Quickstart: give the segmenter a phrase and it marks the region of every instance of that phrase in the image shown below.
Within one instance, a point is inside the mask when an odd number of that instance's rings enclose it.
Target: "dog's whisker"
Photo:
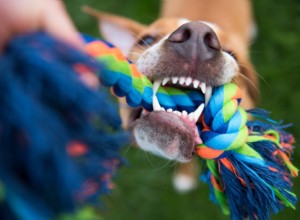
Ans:
[[[135,35],[137,39],[138,40],[142,41],[148,49],[149,48],[151,47],[144,39],[137,35]],[[144,49],[144,47],[138,44],[137,44],[140,48]]]
[[[125,148],[123,155],[126,156],[133,146],[134,145],[131,144],[127,145],[123,148]]]
[[[129,51],[132,52],[142,54],[142,51],[134,50]]]
[[[266,85],[269,87],[271,86],[269,84],[264,77],[255,70],[249,67],[245,64],[241,63],[239,63],[240,66],[246,69],[254,72],[265,84]]]
[[[155,33],[161,37],[159,38],[164,38],[165,36],[158,31],[156,29]]]
[[[134,32],[130,30],[127,30],[135,37],[136,37],[137,40],[142,40],[147,47],[149,48],[151,47],[147,44],[148,43],[144,41],[139,35]],[[139,48],[144,50],[144,47],[138,44],[135,45],[139,47]]]
[[[147,151],[143,151],[147,161],[152,168],[156,167],[155,166],[151,160],[148,155],[148,152]]]
[[[141,53],[137,52],[130,51],[128,54],[129,55],[133,55],[138,57],[141,56]]]
[[[251,40],[247,45],[248,48],[252,47],[254,45],[255,41],[256,40]]]
[[[230,51],[229,55],[230,54],[231,55],[238,56],[239,53],[244,52],[247,50],[247,47],[242,47],[238,48],[235,48],[234,51]],[[226,52],[226,50],[223,50],[223,52]],[[237,58],[238,60],[238,57]]]
[[[152,170],[155,172],[161,171],[161,170],[172,167],[173,166],[178,162],[176,161],[174,161],[169,159],[164,165],[159,168]]]
[[[252,85],[254,89],[259,93],[260,93],[260,92],[259,88],[255,85],[256,84],[251,81],[253,80],[251,80],[246,76],[245,75],[240,73],[239,75],[246,80],[251,84],[251,87]]]
[[[140,49],[145,50],[145,47],[142,46],[138,44],[135,45]]]

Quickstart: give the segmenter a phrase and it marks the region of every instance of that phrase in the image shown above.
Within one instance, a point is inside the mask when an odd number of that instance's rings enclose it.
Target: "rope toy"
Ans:
[[[108,87],[112,87],[115,94],[120,97],[126,96],[127,104],[134,108],[142,106],[149,111],[153,111],[152,104],[152,100],[153,90],[151,81],[146,76],[139,72],[133,63],[129,63],[120,50],[116,48],[112,45],[106,42],[97,40],[95,41],[88,36],[84,36],[87,42],[86,46],[86,50],[88,54],[94,57],[101,63],[105,64],[106,68],[104,72],[103,70],[98,76],[102,84]],[[167,109],[171,108],[175,110],[185,110],[188,112],[194,111],[201,103],[204,103],[204,98],[201,92],[193,90],[187,90],[183,91],[179,89],[168,87],[166,88],[160,87],[157,92],[157,97],[159,102],[163,108]]]
[[[292,191],[291,177],[297,176],[298,170],[291,162],[289,158],[293,152],[293,136],[284,131],[283,126],[269,119],[267,112],[263,110],[252,110],[248,113],[261,119],[256,121],[247,121],[247,112],[240,107],[241,93],[238,87],[230,83],[214,89],[210,100],[197,124],[198,130],[203,143],[196,146],[196,153],[204,160],[206,171],[201,175],[201,179],[209,184],[211,191],[210,198],[216,203],[220,205],[224,214],[230,214],[232,219],[269,219],[270,213],[277,213],[285,206],[295,208],[297,197]],[[147,77],[139,72],[134,64],[128,61],[117,48],[110,44],[86,36],[86,51],[97,60],[106,65],[106,71],[101,71],[98,76],[102,84],[113,88],[113,92],[118,96],[125,96],[128,104],[133,108],[141,106],[148,111],[152,111],[152,93],[153,95],[152,84]],[[178,89],[168,87],[164,88],[160,87],[157,96],[160,105],[166,109],[170,108],[178,110],[192,111],[205,101],[201,92],[194,91],[182,91]]]
[[[122,161],[119,152],[120,148],[127,142],[127,134],[120,130],[120,120],[116,106],[111,101],[110,94],[103,90],[91,89],[80,80],[78,66],[85,67],[95,71],[101,71],[102,67],[88,56],[62,43],[43,33],[35,33],[14,38],[9,43],[0,58],[0,219],[6,220],[17,219],[29,220],[42,219],[58,219],[62,214],[73,213],[87,204],[98,204],[100,195],[107,194],[112,187],[111,177]]]

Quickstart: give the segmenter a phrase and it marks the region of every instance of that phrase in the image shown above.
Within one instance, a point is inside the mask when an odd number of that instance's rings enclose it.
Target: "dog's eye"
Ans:
[[[222,50],[232,56],[236,61],[237,59],[237,57],[233,51],[227,50]]]
[[[139,45],[144,46],[148,46],[152,45],[155,41],[156,40],[155,37],[148,35],[147,35],[143,37],[137,42],[138,44]]]

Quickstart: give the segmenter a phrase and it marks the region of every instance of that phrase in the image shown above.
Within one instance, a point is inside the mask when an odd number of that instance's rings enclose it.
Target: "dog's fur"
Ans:
[[[167,77],[190,77],[212,86],[220,85],[232,80],[237,82],[243,93],[243,100],[241,104],[245,109],[253,107],[257,97],[258,80],[249,58],[248,47],[255,30],[251,12],[251,6],[249,0],[164,0],[162,6],[161,15],[159,19],[147,26],[120,16],[97,12],[90,8],[84,8],[85,11],[99,18],[100,30],[105,38],[120,48],[130,60],[136,62],[139,70],[145,74],[153,81],[162,80]],[[133,130],[137,141],[141,148],[167,158],[185,162],[192,160],[194,147],[197,142],[194,126],[175,114],[163,111],[157,111],[140,115],[140,111],[133,110],[126,106],[125,101],[121,99],[121,115],[124,127],[128,128],[133,122]],[[187,33],[189,38],[195,38],[195,46],[188,45],[183,48],[180,44]],[[195,173],[191,166],[182,165],[185,176]],[[182,190],[193,187],[192,183],[188,184],[185,179],[185,186],[176,186]],[[201,41],[209,35],[209,47]],[[184,175],[177,175],[177,182],[182,180]],[[214,55],[209,55],[211,48],[213,48]],[[189,21],[203,21],[193,23]]]

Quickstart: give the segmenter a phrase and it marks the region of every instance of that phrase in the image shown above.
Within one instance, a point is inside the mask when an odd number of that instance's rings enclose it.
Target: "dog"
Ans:
[[[197,178],[197,170],[193,159],[195,145],[200,142],[195,123],[202,113],[204,106],[200,105],[195,112],[189,114],[162,108],[156,100],[156,92],[160,86],[169,86],[189,88],[200,90],[204,93],[206,103],[209,100],[213,86],[218,86],[234,80],[242,90],[243,96],[241,106],[247,109],[254,107],[258,96],[258,79],[253,66],[249,58],[249,45],[255,34],[255,25],[253,21],[250,0],[164,0],[162,4],[160,17],[150,25],[145,25],[124,17],[96,11],[88,7],[83,7],[85,12],[98,18],[100,31],[105,39],[120,48],[125,55],[132,61],[136,63],[138,69],[153,82],[153,105],[154,111],[149,113],[140,109],[134,110],[128,107],[124,99],[120,99],[120,112],[124,128],[132,128],[135,139],[140,148],[171,160],[176,160],[183,163],[175,175],[174,182],[176,188],[180,191],[188,191],[196,186]]]

